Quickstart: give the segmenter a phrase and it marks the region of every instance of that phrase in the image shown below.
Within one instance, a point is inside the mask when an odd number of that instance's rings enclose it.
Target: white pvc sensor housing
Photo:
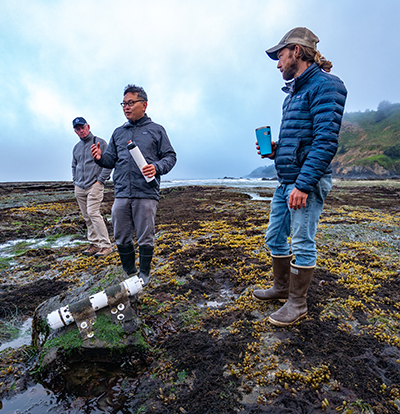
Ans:
[[[68,325],[75,321],[69,309],[69,305],[59,308],[58,310],[54,311],[47,315],[47,322],[50,328],[55,330]],[[120,283],[122,289],[126,290],[129,296],[133,296],[143,290],[143,280],[138,278],[136,275]],[[108,299],[106,291],[102,291],[93,295],[89,297],[90,302],[94,311],[96,311],[105,307],[108,305]]]

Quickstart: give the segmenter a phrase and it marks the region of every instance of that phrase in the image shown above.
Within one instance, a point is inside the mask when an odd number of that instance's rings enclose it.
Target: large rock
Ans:
[[[35,311],[32,330],[32,342],[39,350],[39,357],[35,368],[43,372],[60,371],[60,364],[67,366],[76,361],[100,360],[112,362],[128,354],[140,356],[146,352],[147,346],[142,329],[143,325],[137,311],[138,300],[136,296],[129,297],[121,286],[126,277],[119,267],[114,266],[95,276],[84,274],[80,276],[82,280],[82,286],[54,297],[41,304]],[[47,322],[47,317],[50,313],[68,305],[74,317],[75,321],[66,326],[54,330],[50,328]],[[108,297],[110,305],[95,311],[88,305],[90,296],[104,290],[113,295]]]
[[[352,165],[343,165],[338,162],[333,162],[332,165],[333,171],[333,175],[335,178],[356,179],[384,179],[397,178],[398,174],[394,171],[389,171],[384,168],[376,163],[368,166]]]

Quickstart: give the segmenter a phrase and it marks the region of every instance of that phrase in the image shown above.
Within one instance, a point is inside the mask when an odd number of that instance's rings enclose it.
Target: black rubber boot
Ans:
[[[132,242],[128,244],[122,245],[117,245],[118,250],[123,269],[127,274],[129,276],[133,276],[137,274],[138,270],[135,263],[135,250]]]
[[[292,259],[292,255],[282,256],[276,256],[272,255],[272,260],[274,280],[274,285],[270,288],[266,290],[255,290],[253,293],[253,298],[259,301],[265,302],[273,300],[278,300],[281,302],[286,302],[289,294],[290,265]]]
[[[153,257],[154,247],[150,246],[139,246],[140,266],[140,272],[138,277],[142,279],[143,281],[144,286],[147,286],[150,281],[150,270],[152,258]]]

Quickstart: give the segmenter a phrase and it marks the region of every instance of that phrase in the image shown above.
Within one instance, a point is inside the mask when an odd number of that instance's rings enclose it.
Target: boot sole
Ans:
[[[269,322],[274,325],[277,326],[282,327],[286,327],[291,325],[299,321],[307,316],[307,311],[306,313],[302,315],[293,321],[289,322],[283,322],[275,320],[270,316],[269,318]]]
[[[280,299],[276,298],[266,299],[262,299],[258,298],[252,294],[252,298],[256,300],[257,301],[262,302],[266,303],[264,302],[269,302],[278,300],[279,302],[284,303],[288,300],[286,299],[282,299],[282,298]]]

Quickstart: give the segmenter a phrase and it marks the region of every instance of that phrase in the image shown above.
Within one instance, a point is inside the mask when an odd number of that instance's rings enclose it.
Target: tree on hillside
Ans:
[[[375,122],[377,123],[385,119],[392,114],[394,110],[400,106],[399,104],[393,104],[386,100],[384,100],[379,103],[376,114],[375,115]]]

